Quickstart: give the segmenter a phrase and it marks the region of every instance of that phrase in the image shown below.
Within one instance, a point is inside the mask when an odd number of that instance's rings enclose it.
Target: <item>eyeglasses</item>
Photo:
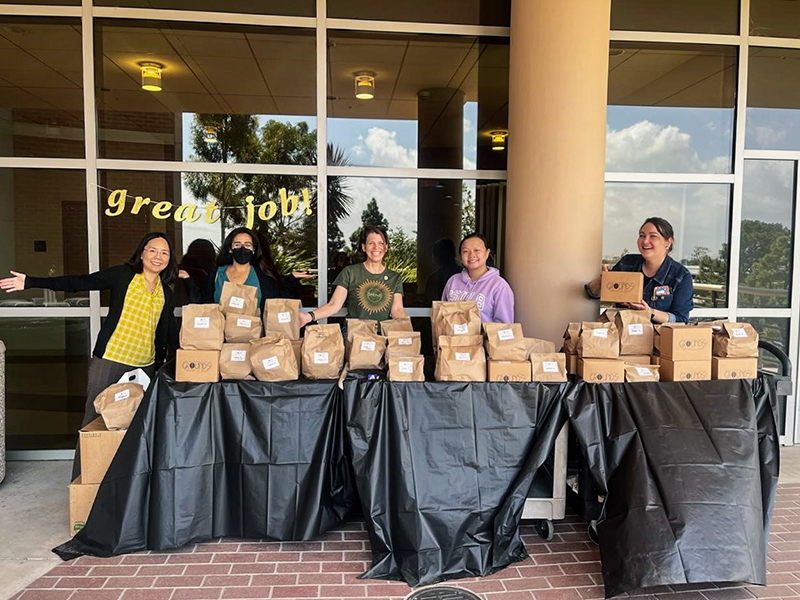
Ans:
[[[169,258],[171,253],[167,250],[160,250],[156,248],[145,248],[144,251],[148,256],[153,257],[160,255],[165,258]]]
[[[236,242],[232,244],[232,249],[245,248],[250,250],[254,250],[254,246],[252,243],[248,242],[242,243]]]

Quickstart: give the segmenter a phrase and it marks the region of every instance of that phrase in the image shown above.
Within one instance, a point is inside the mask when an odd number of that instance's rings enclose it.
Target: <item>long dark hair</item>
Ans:
[[[172,242],[168,236],[160,232],[151,232],[143,237],[137,248],[129,260],[125,264],[131,268],[137,273],[143,273],[143,267],[142,254],[147,244],[154,239],[161,238],[167,242],[170,255],[167,266],[159,273],[162,282],[169,285],[174,281],[178,273],[178,266]]]
[[[650,217],[644,221],[640,228],[640,229],[649,223],[653,225],[661,236],[666,240],[672,238],[673,242],[668,250],[668,254],[672,252],[674,245],[674,231],[672,225],[665,219],[658,217]]]
[[[459,244],[458,251],[459,258],[460,256],[463,243],[469,239],[475,238],[481,240],[486,248],[489,252],[486,263],[487,267],[494,267],[494,254],[485,236],[478,232],[472,232],[463,237]]]
[[[272,257],[269,244],[265,237],[256,230],[252,230],[245,227],[239,227],[232,230],[226,237],[222,244],[217,261],[217,266],[226,266],[233,263],[232,248],[233,239],[239,234],[244,233],[249,235],[252,241],[254,254],[250,262],[250,265],[276,281],[282,289],[284,281]]]

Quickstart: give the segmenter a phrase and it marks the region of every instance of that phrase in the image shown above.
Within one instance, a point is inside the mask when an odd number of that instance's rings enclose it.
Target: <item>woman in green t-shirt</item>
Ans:
[[[401,275],[383,266],[383,260],[388,248],[388,240],[385,228],[378,226],[366,226],[362,232],[360,239],[360,247],[367,259],[363,262],[345,267],[334,281],[334,291],[328,303],[312,311],[300,314],[300,326],[326,318],[337,312],[347,303],[347,317],[381,321],[405,316]]]

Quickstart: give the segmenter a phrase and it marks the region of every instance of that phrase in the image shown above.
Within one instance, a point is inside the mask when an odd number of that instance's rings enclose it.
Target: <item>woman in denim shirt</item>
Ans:
[[[638,247],[640,254],[630,254],[623,257],[612,269],[613,271],[642,272],[644,277],[643,299],[639,302],[622,304],[628,308],[647,311],[653,323],[682,322],[687,323],[693,304],[693,287],[692,276],[684,266],[670,257],[674,241],[674,231],[669,222],[659,217],[651,217],[646,220],[639,230]],[[601,276],[599,276],[585,285],[586,293],[593,299],[599,298]],[[609,270],[604,264],[603,271]]]

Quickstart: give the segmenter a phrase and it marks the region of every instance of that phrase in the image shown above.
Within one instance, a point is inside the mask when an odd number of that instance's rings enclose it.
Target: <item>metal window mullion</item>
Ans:
[[[610,33],[610,41],[637,42],[648,42],[694,44],[715,45],[740,45],[742,36],[729,34],[710,34],[667,32],[639,31],[630,31],[612,30]]]
[[[370,20],[339,18],[326,18],[327,26],[330,30],[347,30],[392,33],[477,36],[510,37],[510,27],[495,26],[465,25],[437,23]]]
[[[426,169],[391,167],[373,167],[359,166],[337,167],[330,166],[327,171],[330,175],[359,177],[382,178],[439,179],[472,179],[503,180],[507,179],[507,170],[474,170],[452,169]]]
[[[800,49],[800,39],[790,38],[762,37],[754,36],[751,45],[755,47],[787,48]]]
[[[790,318],[792,315],[792,308],[739,308],[737,312],[737,318]]]
[[[249,25],[306,28],[313,28],[315,24],[315,17],[307,17],[267,15],[255,13],[235,13],[161,9],[114,7],[95,7],[93,13],[96,18],[143,20],[205,23],[229,25]]]
[[[746,149],[744,151],[744,156],[745,160],[800,160],[800,150],[768,150]]]
[[[690,318],[720,318],[722,319],[727,318],[727,308],[692,308]]]
[[[82,159],[48,158],[32,157],[0,157],[0,168],[24,168],[28,169],[32,168],[41,169],[71,169],[80,170],[86,168],[86,161]]]
[[[81,17],[82,13],[81,7],[75,6],[42,6],[26,5],[0,4],[0,15],[5,16],[25,16],[48,17]]]
[[[799,442],[797,427],[800,416],[796,400],[798,383],[797,370],[800,359],[800,245],[798,241],[798,234],[800,234],[800,162],[796,161],[794,172],[794,224],[792,238],[793,251],[792,256],[791,302],[789,330],[789,345],[787,349],[792,366],[793,395],[787,397],[785,414],[786,420],[786,429],[783,443],[793,444]]]
[[[234,174],[271,174],[309,176],[317,174],[317,167],[310,165],[287,165],[244,163],[215,163],[168,161],[155,161],[124,159],[104,159],[100,158],[96,160],[98,169],[108,170],[152,171],[169,172],[229,173]]]
[[[317,211],[317,266],[318,300],[320,305],[327,303],[328,299],[328,286],[327,268],[328,264],[327,247],[328,184],[327,121],[327,0],[316,0],[316,96],[317,118]]]
[[[690,184],[730,184],[734,183],[734,174],[719,174],[679,173],[654,173],[650,172],[646,173],[626,172],[605,172],[604,182],[608,183],[667,183]]]
[[[83,318],[90,317],[90,307],[32,307],[0,307],[0,318]]]

